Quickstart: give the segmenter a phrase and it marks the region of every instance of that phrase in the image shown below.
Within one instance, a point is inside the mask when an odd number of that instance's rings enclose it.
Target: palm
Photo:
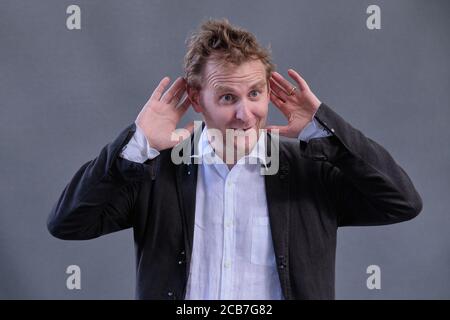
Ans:
[[[177,124],[190,105],[190,101],[187,96],[180,102],[183,95],[186,90],[185,81],[183,78],[178,78],[167,91],[163,94],[165,88],[171,80],[166,77],[160,83],[137,117],[136,123],[143,131],[151,147],[160,150],[166,149],[174,146],[178,141],[172,140],[172,134],[176,129]]]
[[[286,116],[288,123],[286,126],[272,126],[266,127],[270,130],[279,129],[280,134],[289,137],[296,138],[307,124],[311,121],[320,104],[318,99],[312,92],[307,84],[299,74],[292,69],[287,72],[296,81],[298,88],[293,91],[294,86],[289,81],[285,79],[278,73],[274,72],[270,80],[271,93],[270,96],[272,103]]]

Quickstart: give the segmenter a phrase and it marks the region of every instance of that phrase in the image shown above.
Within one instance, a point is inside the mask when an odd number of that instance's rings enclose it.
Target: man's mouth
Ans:
[[[241,131],[247,131],[253,128],[253,126],[249,126],[251,127],[241,128],[231,128],[232,130]]]

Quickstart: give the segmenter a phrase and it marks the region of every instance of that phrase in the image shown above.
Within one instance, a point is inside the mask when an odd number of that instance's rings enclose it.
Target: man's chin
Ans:
[[[254,136],[258,137],[260,132],[258,131],[260,131],[258,126],[252,126],[254,127],[242,128],[227,128],[226,130],[232,134],[236,136],[242,136],[240,135],[250,136],[254,135]]]
[[[252,150],[256,144],[257,142],[257,137],[252,135],[245,135],[240,137],[236,137],[234,140],[234,150],[236,154],[243,155],[248,155]]]
[[[249,155],[257,143],[260,133],[259,126],[256,125],[251,127],[245,128],[236,128],[230,127],[225,129],[225,136],[222,136],[223,139],[222,146],[215,144],[214,146],[219,154],[225,155],[225,153],[231,156],[233,153],[232,159],[237,160],[243,156]]]
[[[233,137],[234,144],[234,148],[240,150],[245,150],[246,155],[250,150],[251,150],[258,139],[260,133],[258,129],[258,127],[254,126],[255,127],[251,127],[242,129],[231,129],[232,132],[230,133]]]

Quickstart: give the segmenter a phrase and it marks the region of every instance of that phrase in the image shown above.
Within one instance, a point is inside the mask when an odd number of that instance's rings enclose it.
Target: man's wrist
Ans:
[[[151,147],[142,129],[136,124],[136,130],[133,136],[130,140],[127,145],[125,145],[120,154],[121,157],[134,162],[143,163],[148,159],[152,159],[159,155],[159,151]]]

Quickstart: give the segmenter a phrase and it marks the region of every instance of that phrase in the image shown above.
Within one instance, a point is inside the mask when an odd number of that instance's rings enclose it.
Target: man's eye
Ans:
[[[260,93],[261,92],[257,90],[253,90],[252,92],[251,90],[250,96],[253,97],[257,97]]]
[[[224,102],[229,102],[233,101],[233,95],[229,94],[226,94],[222,96],[221,99],[222,100],[226,101]]]

